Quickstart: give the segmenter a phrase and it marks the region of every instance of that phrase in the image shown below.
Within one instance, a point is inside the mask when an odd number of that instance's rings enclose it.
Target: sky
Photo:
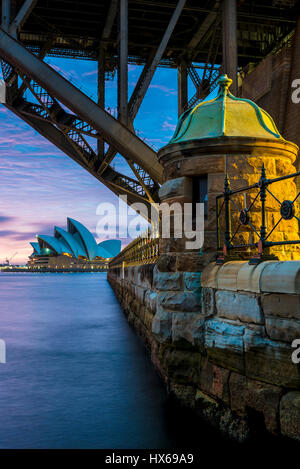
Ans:
[[[1,187],[0,208],[0,263],[17,253],[12,262],[18,264],[26,263],[32,249],[29,242],[34,241],[36,234],[53,234],[54,225],[66,228],[66,217],[74,218],[84,224],[95,236],[98,243],[106,238],[96,235],[96,228],[99,217],[96,213],[97,205],[102,202],[118,203],[117,197],[85,170],[74,162],[0,103],[0,183]],[[144,138],[156,150],[167,144],[174,132],[177,121],[177,71],[159,67],[153,78],[135,121],[135,127],[139,136]],[[96,101],[97,66],[96,62],[53,58],[48,58],[48,63]],[[117,83],[116,78],[112,81],[106,81],[106,105],[112,109],[116,109],[117,97]],[[143,68],[139,66],[129,65],[129,97]],[[126,162],[119,156],[114,159],[115,169],[130,174]],[[26,97],[33,101],[28,90]]]

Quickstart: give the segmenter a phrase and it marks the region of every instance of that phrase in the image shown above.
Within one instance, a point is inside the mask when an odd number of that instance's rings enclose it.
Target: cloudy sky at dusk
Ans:
[[[52,234],[54,224],[65,228],[67,216],[77,219],[95,233],[99,218],[96,214],[96,208],[100,202],[117,202],[117,198],[96,179],[36,132],[2,105],[0,105],[0,174],[1,188],[0,211],[0,263],[17,252],[14,263],[25,263],[32,250],[28,242],[35,241],[35,234]],[[139,137],[147,138],[147,143],[152,144],[156,150],[168,142],[174,131],[177,120],[177,71],[162,68],[157,70],[135,122]],[[50,58],[49,63],[95,100],[97,79],[96,62]],[[107,96],[107,105],[116,108],[117,85],[115,80],[106,82]],[[129,65],[129,96],[132,91],[142,67]],[[116,158],[115,168],[125,172],[127,165],[121,158]],[[32,98],[28,93],[27,98]],[[103,239],[98,238],[98,243]]]

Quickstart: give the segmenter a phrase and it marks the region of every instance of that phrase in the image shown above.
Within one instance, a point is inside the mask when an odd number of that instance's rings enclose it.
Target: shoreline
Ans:
[[[12,268],[8,269],[1,269],[0,272],[9,273],[21,273],[19,272],[26,273],[92,273],[107,272],[107,269],[96,269],[98,270],[92,269],[39,269]]]

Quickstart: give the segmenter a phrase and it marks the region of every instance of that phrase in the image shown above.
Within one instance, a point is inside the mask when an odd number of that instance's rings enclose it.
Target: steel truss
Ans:
[[[67,154],[92,174],[117,195],[127,195],[129,204],[137,202],[148,202],[157,199],[158,184],[153,181],[146,172],[135,163],[134,167],[140,179],[136,180],[118,172],[108,165],[102,175],[97,174],[96,164],[98,156],[83,135],[100,139],[99,133],[89,124],[78,117],[64,110],[60,103],[35,81],[19,72],[1,58],[3,76],[8,87],[7,100],[6,106],[61,149],[62,134],[69,145]],[[23,94],[27,87],[39,103],[33,103],[24,99]],[[22,80],[21,87],[17,85],[17,76]],[[37,121],[44,121],[47,125],[38,126]],[[56,130],[54,139],[53,135],[53,126]],[[70,146],[73,148],[70,156]]]
[[[20,27],[31,12],[36,2],[32,0],[27,0],[12,22],[8,21],[7,25],[0,32],[2,43],[1,54],[2,58],[1,63],[4,79],[7,86],[7,101],[6,106],[61,149],[66,148],[65,152],[95,176],[115,193],[130,195],[129,204],[140,200],[149,203],[157,201],[159,184],[162,180],[162,169],[157,161],[155,152],[137,137],[131,138],[134,131],[133,122],[148,88],[156,69],[160,62],[185,3],[185,0],[179,0],[156,52],[151,53],[127,106],[127,67],[128,59],[126,31],[128,27],[127,20],[120,16],[121,23],[125,36],[121,39],[120,58],[122,62],[122,74],[118,78],[123,106],[127,115],[119,115],[119,119],[123,126],[118,128],[113,118],[109,119],[107,113],[103,114],[105,103],[103,99],[98,103],[103,107],[98,110],[98,121],[89,120],[91,113],[80,112],[85,108],[83,100],[82,105],[74,108],[73,104],[77,99],[71,99],[70,86],[66,85],[66,80],[42,61],[60,32],[55,28],[51,37],[46,40],[44,45],[31,54],[19,43],[13,40],[9,34],[16,38],[20,32]],[[106,46],[118,8],[118,1],[114,0],[111,4],[101,38],[99,48],[103,67],[105,67]],[[117,172],[111,167],[111,163],[117,152],[122,153],[136,179]],[[24,98],[24,93],[27,88],[38,102],[31,102]],[[98,140],[97,152],[92,147],[88,136]],[[101,87],[98,91],[104,96],[105,83],[102,79]],[[121,5],[126,13],[127,0],[121,0]],[[86,101],[95,116],[97,113],[96,108]],[[104,140],[109,144],[108,151],[104,152]],[[40,77],[40,66],[44,71]],[[53,81],[57,81],[57,86],[53,87]],[[69,99],[65,96],[69,89]],[[78,99],[82,100],[82,92]],[[124,132],[126,127],[130,133]]]

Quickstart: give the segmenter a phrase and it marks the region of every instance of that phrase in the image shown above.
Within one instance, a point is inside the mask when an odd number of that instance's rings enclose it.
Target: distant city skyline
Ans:
[[[37,233],[52,234],[54,225],[65,226],[66,215],[79,219],[92,233],[96,234],[97,217],[96,208],[100,202],[117,202],[116,196],[92,176],[2,105],[0,105],[0,169],[1,191],[0,214],[0,264],[17,252],[13,260],[14,263],[26,263],[31,251],[29,242],[33,241]],[[159,67],[154,77],[135,121],[135,126],[139,131],[139,137],[147,137],[147,143],[154,145],[156,150],[167,143],[173,134],[177,121],[177,71]],[[95,99],[97,80],[97,62],[51,58],[47,61],[57,70]],[[106,81],[106,102],[108,107],[115,108],[117,101],[117,83],[116,78],[112,81]],[[129,65],[129,97],[143,67]],[[129,173],[126,163],[118,156],[114,162],[116,169]],[[98,237],[97,242],[103,241]]]

